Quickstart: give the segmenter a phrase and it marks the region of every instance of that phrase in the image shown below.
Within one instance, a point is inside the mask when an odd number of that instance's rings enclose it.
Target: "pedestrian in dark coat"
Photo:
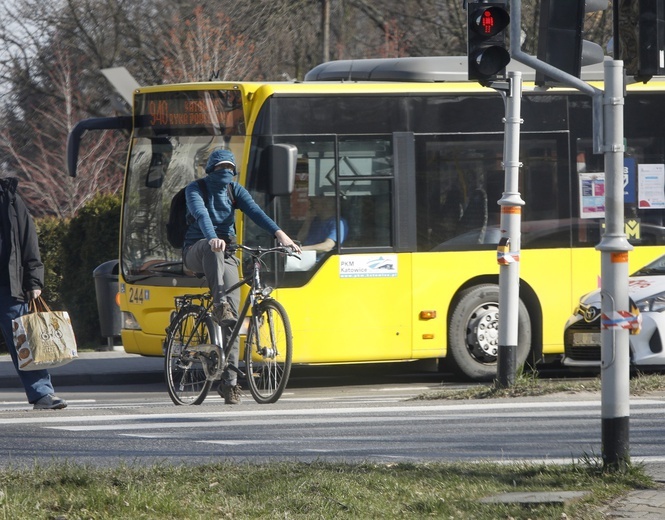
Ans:
[[[1,178],[0,183],[0,326],[6,345],[30,403],[37,409],[62,409],[68,405],[64,399],[56,397],[49,372],[45,369],[29,371],[19,370],[17,353],[13,342],[12,320],[28,313],[28,302],[40,296],[44,283],[44,268],[39,251],[38,238],[33,220],[25,204],[16,191],[18,182],[16,178]]]

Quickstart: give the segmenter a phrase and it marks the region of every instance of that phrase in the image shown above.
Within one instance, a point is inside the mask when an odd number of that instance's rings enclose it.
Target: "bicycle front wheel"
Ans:
[[[260,303],[254,311],[255,313],[251,318],[246,342],[245,357],[247,377],[247,382],[251,393],[257,403],[266,404],[276,402],[282,394],[287,384],[290,373],[292,361],[292,337],[291,326],[285,310],[281,304],[275,300],[269,299]]]
[[[200,316],[205,315],[205,310],[200,306],[192,305],[182,309],[175,318],[171,325],[167,338],[165,353],[165,377],[169,394],[173,402],[177,405],[199,405],[204,401],[213,382],[207,379],[202,363],[211,363],[211,360],[195,355],[193,348],[203,344],[210,344],[214,339],[214,326],[209,316],[200,321]]]

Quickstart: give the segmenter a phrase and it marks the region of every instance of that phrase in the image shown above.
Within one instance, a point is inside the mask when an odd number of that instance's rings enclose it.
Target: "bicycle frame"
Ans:
[[[245,319],[249,316],[250,320],[254,319],[254,313],[250,316],[249,309],[254,309],[257,304],[270,297],[273,288],[268,286],[262,287],[260,274],[262,263],[261,259],[263,255],[276,251],[273,247],[264,251],[250,252],[252,257],[252,271],[230,287],[224,290],[224,295],[240,289],[245,284],[250,286],[249,293],[242,306],[235,325],[226,339],[222,341],[225,335],[220,326],[216,324],[214,343],[197,345],[193,348],[189,344],[183,345],[184,349],[194,354],[202,355],[207,359],[212,352],[217,353],[218,362],[215,370],[211,371],[207,363],[203,363],[203,368],[207,379],[214,381],[220,379],[225,368],[232,370],[242,377],[246,375],[237,367],[230,364],[227,367],[226,360],[234,343],[239,336]],[[213,303],[210,295],[183,295],[175,300],[181,300],[180,308],[183,308],[197,298],[206,312],[197,317],[193,330],[197,330],[208,316]],[[248,249],[241,245],[236,245],[237,248]],[[254,327],[258,328],[258,323],[253,323]]]
[[[263,255],[273,251],[267,250],[256,255],[252,254],[252,271],[237,283],[225,290],[225,295],[238,289],[246,284],[250,286],[248,295],[244,302],[240,311],[235,325],[225,342],[224,351],[224,359],[226,359],[234,342],[239,336],[243,326],[244,320],[249,316],[251,320],[255,319],[255,313],[249,314],[249,310],[254,308],[259,302],[269,298],[273,288],[268,286],[261,287],[261,281],[260,272],[262,263],[261,259]],[[246,376],[239,368],[229,365],[229,369],[233,370],[241,376]],[[255,328],[259,325],[254,323]]]

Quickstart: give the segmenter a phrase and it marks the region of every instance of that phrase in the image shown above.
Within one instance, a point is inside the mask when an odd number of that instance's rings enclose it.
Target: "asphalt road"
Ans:
[[[4,435],[0,439],[1,465],[21,466],[66,461],[102,466],[118,464],[195,463],[229,460],[259,462],[268,460],[419,461],[522,460],[571,461],[580,457],[600,455],[600,395],[563,395],[538,398],[473,401],[415,401],[410,398],[441,386],[441,376],[412,378],[396,375],[376,381],[352,379],[351,384],[328,383],[316,377],[318,384],[293,384],[276,405],[256,405],[248,393],[240,406],[225,406],[215,392],[199,407],[177,407],[171,404],[163,384],[60,388],[58,392],[69,400],[70,406],[62,411],[31,411],[18,391],[0,391],[0,418]],[[665,396],[631,400],[630,443],[633,460],[661,461],[662,425],[665,418]]]

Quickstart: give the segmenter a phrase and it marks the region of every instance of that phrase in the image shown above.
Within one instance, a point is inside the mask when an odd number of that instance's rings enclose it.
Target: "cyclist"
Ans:
[[[223,288],[237,283],[239,279],[238,267],[239,261],[235,256],[225,253],[227,245],[235,243],[234,208],[240,209],[260,227],[274,236],[281,245],[293,248],[294,252],[301,252],[300,247],[259,207],[245,188],[232,181],[236,173],[235,158],[229,149],[216,149],[210,155],[205,168],[207,175],[204,179],[206,189],[204,193],[197,181],[190,183],[185,190],[188,215],[191,215],[183,246],[183,264],[191,271],[204,274],[213,297],[213,319],[223,327],[234,326],[239,307],[239,290],[224,296]],[[239,404],[240,398],[236,373],[231,370],[225,370],[218,390],[226,404]],[[240,341],[236,339],[229,355],[229,363],[237,367]]]

